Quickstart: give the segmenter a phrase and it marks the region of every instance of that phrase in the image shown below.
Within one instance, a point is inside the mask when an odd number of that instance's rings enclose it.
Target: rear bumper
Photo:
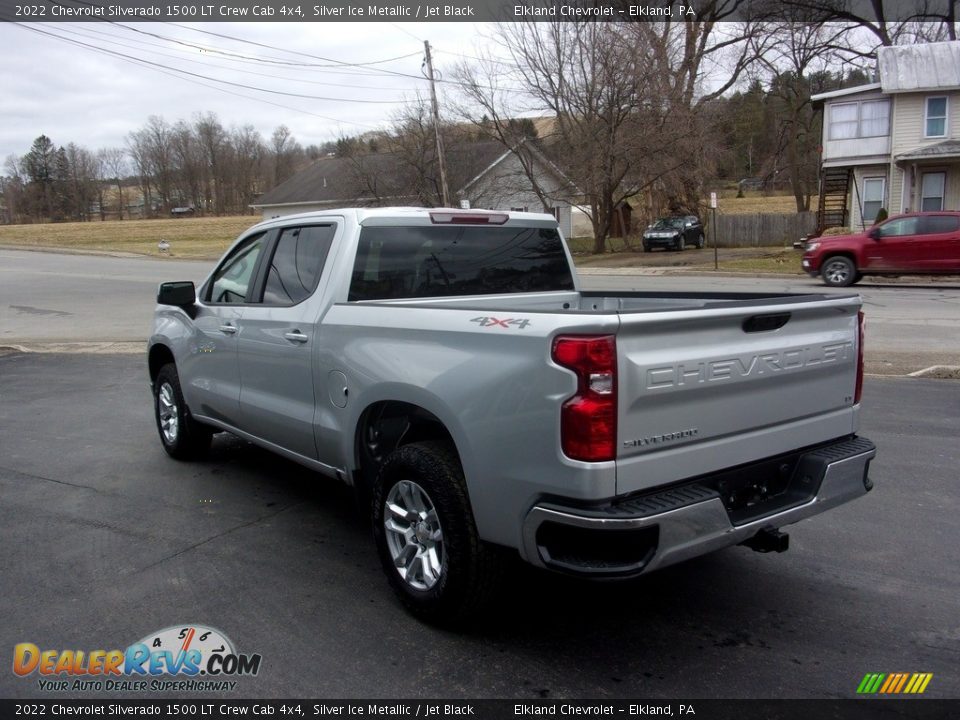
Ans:
[[[851,437],[799,453],[792,459],[791,480],[785,490],[750,507],[733,508],[724,494],[725,478],[766,472],[775,458],[708,477],[696,479],[659,492],[630,497],[588,507],[575,507],[559,502],[542,502],[533,506],[524,519],[523,550],[526,559],[535,565],[563,572],[599,577],[630,577],[748,540],[763,529],[784,527],[866,494],[873,486],[868,477],[869,462],[877,455],[874,444],[865,438]]]

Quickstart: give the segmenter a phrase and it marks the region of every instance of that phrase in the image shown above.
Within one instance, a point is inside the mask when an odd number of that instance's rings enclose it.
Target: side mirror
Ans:
[[[160,284],[157,295],[157,304],[177,306],[185,308],[196,304],[196,290],[193,281],[177,281],[175,282],[165,282]]]
[[[873,227],[868,230],[867,234],[871,239],[875,240],[879,240],[882,236],[879,227]]]

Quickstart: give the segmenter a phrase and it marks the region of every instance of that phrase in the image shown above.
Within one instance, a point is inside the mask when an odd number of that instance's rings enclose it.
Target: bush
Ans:
[[[880,208],[873,222],[874,226],[882,222],[888,218],[888,211],[884,208]]]
[[[851,234],[851,229],[846,227],[833,227],[825,229],[821,234],[821,237],[826,236],[831,236]]]

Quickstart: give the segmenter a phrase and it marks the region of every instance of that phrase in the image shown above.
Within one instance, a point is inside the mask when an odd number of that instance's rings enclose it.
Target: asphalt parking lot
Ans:
[[[217,436],[209,460],[188,465],[171,460],[162,452],[154,427],[144,359],[137,355],[47,355],[10,353],[0,359],[0,652],[26,641],[44,648],[121,649],[163,627],[197,623],[220,629],[244,652],[263,655],[260,674],[241,679],[233,697],[423,698],[848,698],[867,672],[931,672],[926,697],[960,698],[960,617],[957,612],[960,517],[960,383],[939,380],[867,378],[862,429],[880,448],[871,473],[877,488],[864,498],[793,527],[789,553],[764,555],[736,547],[626,583],[591,584],[517,568],[486,622],[458,634],[423,626],[400,609],[382,576],[371,539],[348,490],[228,435]],[[50,697],[33,677],[14,677],[8,658],[0,675],[0,698]]]

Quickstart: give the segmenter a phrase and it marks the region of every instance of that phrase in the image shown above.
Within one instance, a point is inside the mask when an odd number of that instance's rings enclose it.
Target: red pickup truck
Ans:
[[[802,260],[802,268],[812,276],[820,276],[827,285],[841,287],[856,283],[867,274],[960,274],[960,212],[910,212],[893,217],[860,233],[815,238],[807,242]]]

